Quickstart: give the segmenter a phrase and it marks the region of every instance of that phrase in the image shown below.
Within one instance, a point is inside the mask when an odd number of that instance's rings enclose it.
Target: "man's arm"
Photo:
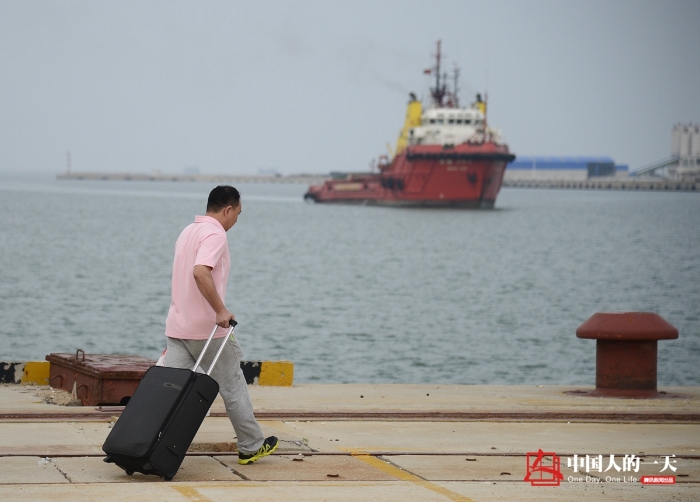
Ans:
[[[216,289],[214,281],[211,272],[212,268],[205,265],[195,265],[193,271],[193,275],[197,286],[199,290],[216,313],[216,324],[223,328],[229,328],[229,320],[234,319],[235,321],[235,316],[231,312],[227,310],[220,297]]]

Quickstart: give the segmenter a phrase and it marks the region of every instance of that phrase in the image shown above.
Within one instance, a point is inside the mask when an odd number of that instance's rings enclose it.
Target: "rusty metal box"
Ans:
[[[109,405],[126,405],[148,368],[155,365],[156,361],[139,356],[123,355],[88,354],[79,348],[75,354],[59,353],[51,353],[45,359],[51,363],[49,380],[51,387],[58,388],[71,392],[86,406]]]

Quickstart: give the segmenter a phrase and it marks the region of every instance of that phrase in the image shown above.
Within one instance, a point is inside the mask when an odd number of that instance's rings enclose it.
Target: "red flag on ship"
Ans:
[[[424,72],[424,74],[430,74],[432,73],[432,69],[425,69]]]

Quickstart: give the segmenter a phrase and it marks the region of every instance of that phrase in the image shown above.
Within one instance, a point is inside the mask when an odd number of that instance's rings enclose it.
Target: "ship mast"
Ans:
[[[435,72],[436,82],[435,87],[430,89],[433,100],[436,107],[442,107],[444,98],[446,93],[446,86],[443,81],[441,85],[441,60],[442,56],[441,51],[441,40],[437,40],[437,53],[435,54],[436,64],[433,70]]]

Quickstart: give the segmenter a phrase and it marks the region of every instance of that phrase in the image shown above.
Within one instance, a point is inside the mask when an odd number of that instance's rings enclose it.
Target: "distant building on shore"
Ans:
[[[528,157],[518,156],[515,161],[508,165],[504,179],[508,181],[525,180],[523,179],[580,181],[598,177],[611,177],[628,174],[628,165],[618,164],[610,157],[550,157],[538,156]]]
[[[671,156],[644,166],[631,173],[634,176],[649,176],[678,181],[700,181],[700,124],[675,124],[672,130],[671,143]]]

